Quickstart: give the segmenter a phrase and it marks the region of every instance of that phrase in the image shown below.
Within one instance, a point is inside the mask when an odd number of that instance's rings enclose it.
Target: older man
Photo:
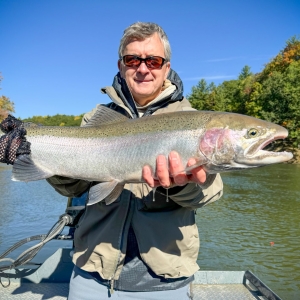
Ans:
[[[73,261],[75,265],[70,284],[69,300],[118,298],[125,299],[192,299],[189,286],[193,279],[193,275],[199,268],[196,262],[199,250],[198,228],[195,224],[195,210],[220,198],[222,194],[222,182],[220,176],[207,175],[201,167],[194,169],[190,175],[182,172],[184,168],[179,155],[174,151],[167,157],[161,155],[157,157],[156,171],[146,165],[141,172],[146,184],[127,184],[118,199],[107,206],[105,201],[86,207],[84,214],[81,218],[75,233],[75,250]],[[131,118],[137,118],[149,115],[178,111],[191,110],[190,104],[183,96],[182,82],[178,76],[170,67],[171,49],[166,35],[162,28],[156,24],[138,22],[128,27],[125,31],[120,43],[118,64],[119,72],[114,79],[113,86],[101,89],[113,100],[107,106]],[[87,191],[94,183],[55,176],[47,180],[57,191],[66,196],[78,196]],[[83,117],[82,125],[86,123],[97,110],[98,106]],[[191,157],[187,165],[193,165],[196,161]]]

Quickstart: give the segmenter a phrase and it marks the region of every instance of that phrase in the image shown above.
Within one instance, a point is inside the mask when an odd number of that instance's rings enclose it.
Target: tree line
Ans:
[[[53,116],[34,116],[30,118],[23,119],[22,121],[27,122],[33,122],[33,123],[42,125],[47,126],[80,126],[82,118],[84,114],[82,114],[78,116],[61,114],[57,114]]]
[[[287,41],[285,46],[270,62],[266,64],[262,72],[253,74],[247,65],[242,69],[237,79],[226,81],[217,86],[213,83],[208,84],[203,78],[196,86],[192,87],[192,91],[187,97],[193,107],[199,110],[209,110],[233,112],[247,115],[266,120],[280,125],[288,129],[289,133],[289,137],[285,140],[288,146],[295,148],[300,146],[300,40],[293,36]]]

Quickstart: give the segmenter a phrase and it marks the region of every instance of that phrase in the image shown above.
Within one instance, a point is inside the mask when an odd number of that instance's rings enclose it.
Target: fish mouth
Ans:
[[[283,144],[279,142],[283,141],[287,136],[288,135],[279,135],[275,137],[273,137],[267,140],[259,146],[257,150],[260,151],[277,152],[279,152],[278,149],[280,146],[278,145]]]
[[[284,146],[282,141],[288,136],[288,130],[283,130],[285,131],[280,132],[276,135],[274,135],[267,139],[262,143],[259,140],[255,146],[251,146],[247,151],[245,157],[248,162],[255,164],[262,165],[276,163],[284,162],[289,160],[293,158],[293,153],[285,151],[281,151]],[[256,151],[255,149],[256,146]]]

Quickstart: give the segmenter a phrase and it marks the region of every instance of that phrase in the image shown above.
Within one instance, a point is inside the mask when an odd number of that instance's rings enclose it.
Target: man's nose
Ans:
[[[137,71],[143,74],[148,73],[149,71],[148,67],[146,66],[145,62],[141,62],[140,66],[138,67]]]

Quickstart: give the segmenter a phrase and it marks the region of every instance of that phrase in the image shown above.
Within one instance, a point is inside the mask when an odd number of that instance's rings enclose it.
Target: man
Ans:
[[[69,300],[120,298],[125,299],[192,299],[189,287],[195,273],[199,268],[196,262],[199,250],[198,228],[195,224],[195,209],[220,198],[222,194],[222,182],[220,176],[207,175],[200,166],[189,174],[182,173],[184,167],[178,154],[173,150],[167,158],[161,155],[157,157],[156,171],[146,165],[141,172],[146,184],[126,184],[123,191],[117,200],[108,206],[104,201],[87,207],[79,222],[74,238],[75,250],[73,261],[75,265],[70,284]],[[170,60],[171,52],[169,42],[162,28],[155,24],[138,22],[126,28],[120,43],[118,64],[119,72],[114,79],[113,86],[102,89],[112,100],[107,106],[131,118],[176,111],[191,110],[190,104],[182,95],[182,82],[176,73],[170,69]],[[47,180],[57,191],[66,196],[78,196],[87,191],[93,183],[56,176]],[[89,121],[97,108],[83,117],[82,126]],[[187,164],[192,165],[196,162],[192,157]]]

